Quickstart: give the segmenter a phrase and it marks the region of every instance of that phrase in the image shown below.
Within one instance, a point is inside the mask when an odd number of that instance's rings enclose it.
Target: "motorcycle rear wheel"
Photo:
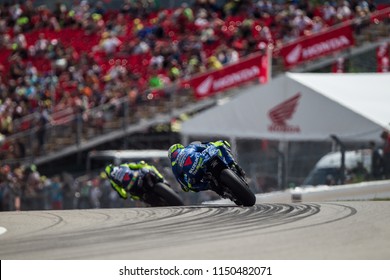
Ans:
[[[235,203],[240,206],[253,206],[256,202],[256,198],[254,194],[242,179],[230,169],[225,169],[221,171],[220,179],[222,184],[231,191],[231,192],[236,199]]]

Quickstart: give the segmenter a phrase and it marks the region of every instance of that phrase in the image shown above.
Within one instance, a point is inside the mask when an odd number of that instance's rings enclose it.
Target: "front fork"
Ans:
[[[206,165],[207,175],[207,179],[209,182],[211,189],[221,196],[225,198],[233,199],[233,197],[230,193],[229,190],[220,183],[220,178],[219,178],[221,173],[224,169],[228,168],[227,166],[222,159],[218,156],[215,156],[209,160]]]

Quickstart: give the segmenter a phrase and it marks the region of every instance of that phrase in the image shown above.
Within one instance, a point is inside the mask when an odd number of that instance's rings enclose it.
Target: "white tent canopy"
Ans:
[[[210,109],[183,123],[181,132],[184,137],[196,136],[201,137],[249,138],[289,141],[320,141],[329,140],[332,133],[344,141],[362,141],[377,140],[381,131],[385,129],[390,129],[390,74],[380,74],[374,73],[352,74],[287,73],[273,80],[266,85],[259,85],[248,88],[241,94],[227,103]]]

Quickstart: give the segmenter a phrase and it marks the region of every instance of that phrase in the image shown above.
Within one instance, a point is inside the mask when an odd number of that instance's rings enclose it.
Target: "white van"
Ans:
[[[340,170],[341,166],[341,152],[332,152],[327,154],[320,159],[301,185],[306,186],[327,185],[329,184],[329,180],[333,180],[333,184],[340,184],[341,176]],[[363,149],[359,150],[347,151],[345,153],[345,171],[351,170],[357,166],[361,162],[369,174],[371,171],[371,149]]]

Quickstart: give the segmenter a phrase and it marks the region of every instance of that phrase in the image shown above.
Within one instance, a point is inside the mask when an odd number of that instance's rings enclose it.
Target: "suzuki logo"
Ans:
[[[270,110],[268,114],[273,124],[268,127],[269,131],[282,132],[300,132],[300,128],[297,126],[291,126],[286,123],[287,120],[291,119],[296,110],[301,94],[297,92],[297,94],[283,102],[274,107]]]

